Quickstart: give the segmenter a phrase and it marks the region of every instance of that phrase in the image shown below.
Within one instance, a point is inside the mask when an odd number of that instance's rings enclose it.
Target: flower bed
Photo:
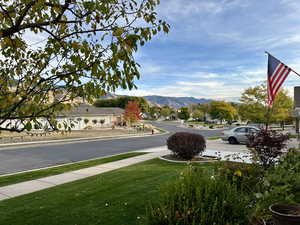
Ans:
[[[172,154],[169,154],[161,157],[160,158],[167,161],[176,162],[184,162],[182,163],[194,162],[198,163],[205,162],[215,162],[220,160],[221,159],[215,156],[207,156],[209,155],[197,156],[195,157],[190,160],[187,160],[180,158],[177,157]]]

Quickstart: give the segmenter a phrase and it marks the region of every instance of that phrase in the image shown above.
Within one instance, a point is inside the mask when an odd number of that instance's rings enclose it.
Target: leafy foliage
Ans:
[[[204,151],[206,147],[206,142],[203,136],[198,134],[185,132],[177,132],[169,137],[167,140],[167,145],[169,150],[171,150],[176,157],[189,160],[191,159],[198,154]]]
[[[198,120],[199,121],[203,119],[204,117],[204,113],[202,111],[198,110],[194,110],[192,113],[192,116],[194,120]]]
[[[154,107],[150,107],[149,111],[152,118],[157,119],[160,115],[161,108],[157,106],[152,106]]]
[[[89,119],[85,118],[84,121],[85,124],[88,124],[89,123]]]
[[[0,65],[1,69],[0,74],[0,129],[20,132],[26,129],[31,130],[31,123],[38,123],[37,118],[44,117],[54,129],[58,126],[55,119],[59,111],[69,109],[76,98],[82,98],[86,101],[92,103],[94,99],[108,91],[113,91],[118,88],[135,88],[134,80],[139,78],[138,64],[134,58],[134,54],[138,49],[160,32],[168,32],[170,27],[165,21],[158,19],[155,10],[160,0],[107,0],[103,1],[81,0],[66,0],[62,1],[56,0],[16,0],[12,1],[0,0]],[[38,43],[33,43],[24,37],[33,34],[41,39]],[[19,122],[10,126],[4,126],[11,120],[18,120]]]
[[[207,117],[208,113],[209,115],[210,109],[210,104],[208,103],[201,103],[203,104],[199,104],[197,105],[197,109],[198,109],[202,112],[204,113],[204,121],[206,121]]]
[[[217,119],[221,120],[232,121],[237,118],[237,111],[230,103],[222,101],[214,101],[211,103],[210,110],[210,114],[212,118],[213,119]]]
[[[182,107],[181,109],[180,107],[180,112],[178,112],[178,118],[182,119],[183,120],[188,120],[190,117],[190,113],[188,107]]]
[[[248,194],[252,193],[255,189],[257,183],[261,182],[263,178],[264,174],[264,170],[254,164],[253,164],[227,162],[222,166],[223,167],[218,168],[217,173],[220,177],[222,177],[228,181],[229,183],[234,184],[237,186],[238,190],[242,191]]]
[[[254,155],[255,159],[259,161],[260,165],[264,168],[267,169],[275,163],[279,156],[283,155],[283,151],[286,147],[286,142],[289,138],[289,134],[280,134],[275,131],[267,130],[263,129],[259,131],[259,132],[251,134],[248,137],[249,142],[248,142],[247,146],[251,151]]]
[[[219,177],[214,178],[202,170],[196,170],[195,168],[189,167],[180,177],[176,182],[169,184],[162,188],[158,204],[153,204],[149,207],[148,214],[148,225],[173,225],[177,224],[184,225],[192,225],[190,224],[205,225],[211,224],[225,225],[229,224],[236,225],[244,225],[248,224],[247,218],[248,210],[248,203],[245,197],[239,191],[236,186]]]
[[[262,183],[260,192],[256,193],[257,201],[255,212],[255,216],[261,218],[269,218],[271,215],[268,209],[269,206],[276,203],[287,204],[300,204],[300,154],[299,150],[291,150],[287,155],[281,158],[278,164],[276,164],[274,168],[268,169]]]
[[[170,115],[172,112],[171,108],[167,107],[163,107],[160,112],[161,115],[165,117],[171,116]]]
[[[293,107],[293,102],[292,98],[288,96],[287,91],[281,89],[278,93],[274,102],[272,108],[271,112],[268,111],[267,100],[267,90],[266,85],[263,84],[258,86],[251,88],[246,89],[243,93],[240,100],[243,104],[239,105],[239,114],[243,120],[248,120],[254,122],[260,123],[273,122],[290,121],[291,119]]]
[[[141,112],[138,106],[137,102],[131,101],[126,105],[124,115],[124,119],[130,123],[131,124],[136,122],[141,119],[141,118],[140,114]]]
[[[149,110],[149,105],[146,99],[142,97],[128,96],[120,96],[122,97],[107,99],[100,99],[98,100],[93,104],[97,107],[119,107],[124,109],[128,103],[128,102],[133,101],[137,102],[142,112],[148,112]]]

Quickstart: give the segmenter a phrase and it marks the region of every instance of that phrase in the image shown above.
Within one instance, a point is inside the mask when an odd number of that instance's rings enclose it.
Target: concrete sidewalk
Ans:
[[[0,200],[8,199],[11,198],[38,191],[52,187],[62,184],[70,182],[75,181],[89,177],[107,172],[142,162],[148,160],[159,157],[163,155],[168,154],[168,151],[160,149],[160,151],[155,151],[151,153],[143,155],[121,160],[92,167],[82,169],[57,175],[51,176],[46,177],[35,180],[23,182],[11,185],[0,187]]]

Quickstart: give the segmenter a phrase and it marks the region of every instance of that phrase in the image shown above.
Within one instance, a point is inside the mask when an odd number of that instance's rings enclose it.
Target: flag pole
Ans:
[[[271,110],[272,106],[268,103],[268,107],[267,105],[268,109],[267,108],[266,120],[267,118],[265,125],[265,130],[268,131],[269,125],[271,114]],[[265,52],[267,55],[271,55],[272,56],[269,52],[265,51]]]
[[[277,58],[273,56],[273,55],[266,51],[264,52],[269,55],[270,55],[275,58],[280,62],[285,65],[287,65],[281,61]],[[296,72],[296,71],[289,67],[288,68],[297,75],[300,76],[300,74]]]

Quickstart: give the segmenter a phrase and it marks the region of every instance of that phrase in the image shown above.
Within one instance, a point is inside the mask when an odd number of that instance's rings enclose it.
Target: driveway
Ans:
[[[58,165],[73,162],[85,160],[117,154],[133,151],[156,147],[165,145],[167,139],[172,133],[180,131],[187,131],[201,134],[206,137],[220,136],[220,130],[203,130],[188,128],[182,128],[179,123],[167,123],[163,122],[161,123],[153,123],[154,125],[170,132],[170,133],[162,135],[133,138],[129,138],[105,140],[101,140],[85,142],[77,142],[65,144],[42,145],[31,147],[20,147],[16,149],[5,149],[0,151],[0,175],[23,171]]]

